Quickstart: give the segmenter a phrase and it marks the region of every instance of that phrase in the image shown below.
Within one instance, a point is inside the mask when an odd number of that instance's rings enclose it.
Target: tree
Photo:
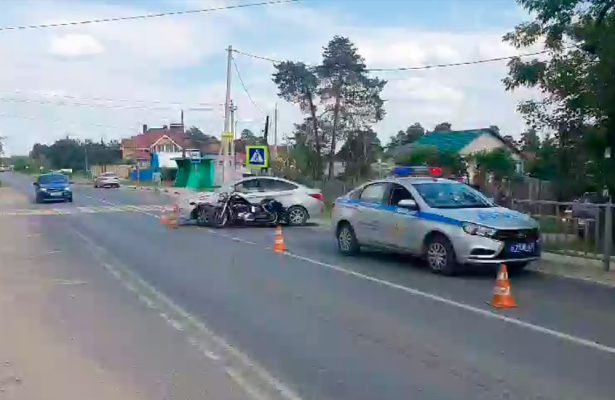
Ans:
[[[313,141],[320,172],[322,174],[322,138],[318,128],[318,124],[316,99],[319,82],[317,77],[313,69],[300,62],[286,61],[275,65],[276,72],[273,75],[273,80],[278,88],[278,95],[282,98],[292,103],[298,104],[301,110],[310,117],[306,120],[311,128],[306,140],[310,137]]]
[[[346,141],[336,156],[340,159],[344,161],[345,167],[344,175],[353,178],[367,178],[372,174],[371,166],[381,157],[382,149],[380,142],[375,131],[370,128],[353,133],[350,138]]]
[[[466,172],[466,165],[462,158],[458,153],[450,151],[440,151],[436,146],[420,145],[415,145],[406,151],[399,154],[395,157],[395,163],[402,165],[421,165],[426,166],[441,167],[446,170],[446,173],[454,175],[464,175]]]
[[[521,138],[519,142],[521,152],[534,154],[537,153],[540,148],[541,142],[540,144],[540,139],[537,134],[536,129],[531,128],[521,133]]]
[[[515,174],[515,168],[516,164],[510,153],[506,149],[500,148],[489,151],[482,151],[474,154],[470,157],[475,163],[477,167],[480,171],[492,174],[496,181],[500,182],[505,178],[512,178]]]
[[[249,129],[243,129],[241,132],[240,136],[240,140],[241,140],[247,145],[254,145],[258,144],[262,141],[262,137],[258,137]]]
[[[396,136],[391,137],[389,144],[387,144],[387,153],[391,154],[396,148],[403,145],[412,143],[419,139],[425,135],[425,130],[422,125],[418,121],[404,130],[399,130]]]
[[[85,170],[86,164],[86,157],[89,165],[106,165],[119,162],[122,158],[120,146],[120,142],[112,141],[105,143],[102,139],[99,143],[88,140],[82,141],[74,139],[65,138],[58,140],[51,145],[46,145],[37,143],[33,145],[29,155],[30,159],[37,164],[46,168],[50,167],[55,169],[68,168],[75,170]]]
[[[582,188],[588,179],[588,165],[602,166],[602,170],[592,175],[593,184],[599,186],[607,184],[612,190],[615,186],[615,174],[607,172],[615,170],[615,158],[603,159],[604,150],[608,146],[615,150],[615,47],[615,2],[608,0],[518,0],[519,4],[535,16],[534,20],[519,25],[503,38],[518,48],[530,46],[544,40],[545,47],[551,53],[547,60],[514,58],[508,63],[509,73],[504,82],[507,91],[522,87],[538,87],[545,95],[544,99],[521,102],[519,109],[531,127],[553,132],[555,145],[557,149],[558,175],[563,176],[567,186]]]
[[[434,132],[446,132],[451,131],[452,125],[451,123],[447,122],[441,122],[434,127]]]
[[[195,126],[191,126],[185,131],[185,135],[196,145],[199,146],[203,144],[215,142],[219,142],[217,137],[205,134],[202,130]]]
[[[344,132],[357,132],[367,128],[372,124],[381,120],[384,116],[383,101],[379,95],[387,81],[369,77],[363,57],[358,54],[358,50],[348,38],[340,36],[336,36],[324,47],[322,64],[316,67],[316,73],[320,80],[319,91],[320,98],[329,114],[330,121],[332,126],[329,154],[329,168],[328,175],[329,179],[333,179],[333,168],[338,139],[344,138]]]

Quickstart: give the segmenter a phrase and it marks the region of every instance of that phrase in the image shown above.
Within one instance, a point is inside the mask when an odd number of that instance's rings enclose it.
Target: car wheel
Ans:
[[[343,223],[337,230],[337,238],[338,248],[341,253],[345,255],[353,255],[357,254],[360,250],[360,245],[357,239],[353,229],[351,225],[347,223]]]
[[[439,234],[433,236],[426,245],[425,252],[425,257],[429,267],[433,273],[445,275],[454,275],[457,271],[457,265],[454,250],[448,239],[444,236]]]
[[[305,225],[308,218],[308,214],[304,207],[298,206],[293,206],[288,209],[287,213],[288,217],[287,218],[289,225]]]
[[[37,195],[35,197],[35,203],[38,204],[42,202],[41,198]]]
[[[67,201],[71,203],[73,202],[73,200],[72,196],[68,198]]]

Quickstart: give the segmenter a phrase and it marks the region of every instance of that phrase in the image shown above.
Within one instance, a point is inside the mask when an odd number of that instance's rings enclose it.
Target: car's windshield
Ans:
[[[494,207],[493,203],[479,192],[467,185],[459,183],[447,182],[435,182],[433,183],[421,183],[413,185],[427,204],[431,207],[436,208],[483,208]]]
[[[39,177],[38,182],[41,184],[64,183],[68,183],[68,177],[64,175],[54,174],[52,175],[43,175]]]

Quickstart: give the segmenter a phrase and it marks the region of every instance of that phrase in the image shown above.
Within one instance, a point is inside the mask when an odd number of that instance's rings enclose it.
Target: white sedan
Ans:
[[[281,202],[288,211],[290,225],[304,225],[308,220],[320,217],[324,210],[324,198],[320,190],[310,188],[300,184],[281,178],[262,176],[255,177],[248,177],[224,186],[216,190],[216,192],[225,192],[236,191],[242,193],[250,202],[257,203],[266,198],[272,198]]]

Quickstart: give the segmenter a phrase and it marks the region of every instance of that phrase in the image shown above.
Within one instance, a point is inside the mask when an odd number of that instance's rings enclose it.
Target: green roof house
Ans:
[[[499,148],[504,148],[509,150],[514,160],[521,161],[520,151],[510,144],[496,131],[489,128],[481,129],[455,131],[446,131],[432,132],[428,133],[412,144],[414,146],[433,146],[437,148],[441,151],[451,151],[459,154],[465,156],[482,151],[490,151]]]
[[[491,151],[499,148],[503,148],[509,151],[512,157],[516,162],[516,169],[518,173],[523,173],[524,168],[522,155],[520,151],[501,136],[496,130],[489,128],[480,129],[453,131],[441,131],[429,132],[413,143],[404,146],[400,146],[396,151],[401,152],[405,152],[417,146],[432,146],[437,148],[441,152],[454,152],[464,157],[483,151]],[[468,174],[472,182],[478,172],[476,164],[469,163],[468,168]]]

